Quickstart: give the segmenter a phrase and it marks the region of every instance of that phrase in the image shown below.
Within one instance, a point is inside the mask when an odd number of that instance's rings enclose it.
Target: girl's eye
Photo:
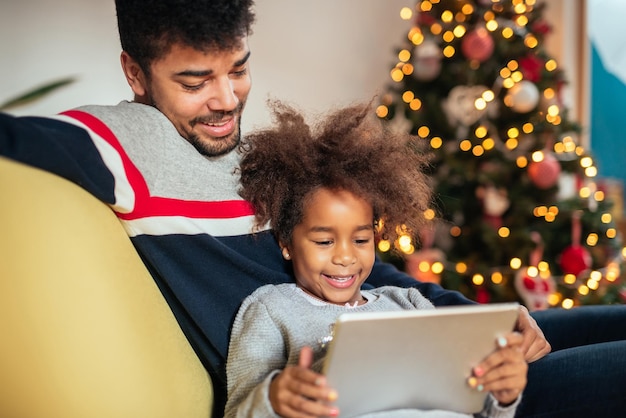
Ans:
[[[324,240],[320,241],[314,241],[315,244],[321,246],[328,246],[332,244],[332,241],[330,240]]]
[[[366,244],[370,242],[370,239],[359,239],[355,240],[356,243],[357,244],[361,245]]]

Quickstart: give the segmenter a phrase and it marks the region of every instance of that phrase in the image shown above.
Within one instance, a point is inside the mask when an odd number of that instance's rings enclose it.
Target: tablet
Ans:
[[[338,400],[334,403],[340,410],[341,417],[351,417],[370,412],[407,408],[424,409],[440,409],[470,414],[481,411],[487,395],[469,387],[466,382],[474,366],[495,349],[497,337],[512,331],[518,315],[519,305],[515,303],[492,304],[443,307],[431,310],[419,310],[357,313],[353,312],[342,314],[335,324],[333,340],[330,342],[323,369],[330,386],[338,391]]]

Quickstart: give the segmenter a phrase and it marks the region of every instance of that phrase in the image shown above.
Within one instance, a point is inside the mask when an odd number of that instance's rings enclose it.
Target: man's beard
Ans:
[[[192,146],[201,154],[208,157],[214,157],[226,154],[235,149],[239,145],[241,138],[240,124],[238,121],[237,128],[232,134],[228,136],[229,140],[223,139],[207,143],[207,142],[203,140],[196,134],[191,133],[187,139]]]
[[[231,111],[225,112],[226,111],[213,112],[208,116],[194,118],[188,123],[192,128],[199,123],[211,124],[221,122],[226,117],[231,117],[236,119],[237,123],[235,130],[229,135],[219,138],[212,138],[208,141],[204,140],[198,135],[190,132],[187,139],[196,149],[201,155],[212,157],[226,154],[235,149],[239,144],[241,140],[241,116],[245,102],[239,102],[236,108]]]
[[[237,118],[237,125],[235,130],[232,134],[221,139],[215,140],[209,143],[205,142],[199,135],[189,132],[186,136],[183,132],[179,132],[200,154],[209,157],[213,157],[223,155],[228,153],[235,149],[241,142],[241,115],[246,102],[240,102],[234,110],[229,112],[213,112],[212,115],[205,117],[198,117],[193,119],[189,122],[189,126],[193,128],[197,123],[216,123],[221,121],[225,116],[230,115]],[[160,111],[158,104],[151,98],[150,105]]]

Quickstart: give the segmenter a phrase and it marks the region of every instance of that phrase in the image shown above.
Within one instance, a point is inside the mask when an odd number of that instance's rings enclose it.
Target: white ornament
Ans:
[[[410,132],[413,126],[412,122],[407,119],[403,111],[400,111],[395,114],[393,118],[388,122],[387,127],[393,132],[405,133]]]
[[[517,291],[527,308],[531,311],[543,310],[549,308],[549,298],[556,290],[556,283],[554,279],[551,275],[543,275],[538,271],[537,266],[542,259],[544,246],[541,236],[538,232],[534,231],[531,235],[532,240],[537,244],[536,248],[532,250],[529,256],[533,272],[530,267],[523,268],[518,271],[515,276],[514,284]]]
[[[549,296],[556,291],[556,284],[554,278],[550,276],[543,278],[538,275],[532,276],[528,275],[528,268],[521,268],[516,274],[514,284],[517,292],[524,302],[529,311],[535,311],[549,309]]]
[[[527,80],[522,80],[514,85],[509,89],[505,103],[518,113],[526,113],[535,109],[540,99],[540,94],[535,84]]]
[[[442,101],[442,106],[446,114],[451,125],[457,125],[470,126],[482,118],[487,109],[477,109],[475,103],[477,99],[481,98],[483,94],[488,88],[484,86],[476,85],[478,86],[455,86],[450,92],[447,98]]]
[[[567,172],[564,172],[560,174],[558,181],[558,186],[557,200],[565,200],[575,198],[578,194],[577,179],[575,174]]]
[[[415,48],[413,56],[413,62],[414,70],[413,74],[415,78],[421,81],[432,81],[440,74],[442,63],[442,52],[438,45],[433,40],[427,40]]]
[[[508,194],[506,188],[497,188],[491,185],[485,187],[484,191],[484,195],[483,206],[484,213],[490,216],[502,216],[510,206],[510,202],[508,198]]]

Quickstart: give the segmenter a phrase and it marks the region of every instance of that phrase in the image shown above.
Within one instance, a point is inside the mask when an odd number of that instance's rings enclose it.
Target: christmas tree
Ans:
[[[383,257],[399,264],[419,279],[439,282],[446,288],[458,290],[478,302],[519,301],[532,310],[557,306],[570,307],[581,304],[623,303],[622,268],[625,253],[615,222],[612,206],[599,180],[593,158],[580,142],[581,127],[569,117],[561,96],[567,81],[564,72],[546,52],[542,42],[552,29],[544,18],[545,4],[531,0],[425,0],[417,2],[415,9],[403,9],[400,14],[414,22],[404,43],[397,50],[397,62],[390,74],[393,81],[377,109],[378,116],[396,129],[408,129],[427,145],[432,153],[432,176],[436,202],[424,215],[434,220],[431,229],[419,232],[419,237],[406,236],[394,243],[380,241],[379,249]],[[401,250],[404,257],[394,259],[388,250],[393,246]]]

